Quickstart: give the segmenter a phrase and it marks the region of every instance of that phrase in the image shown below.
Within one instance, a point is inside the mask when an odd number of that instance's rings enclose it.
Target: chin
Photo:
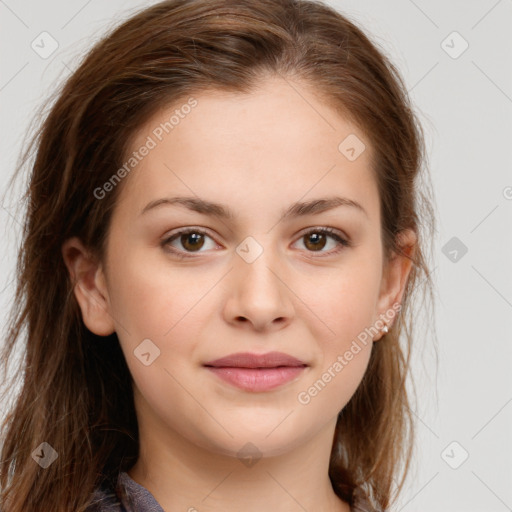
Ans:
[[[233,424],[229,430],[233,437],[223,436],[223,439],[210,439],[208,449],[216,453],[241,459],[246,456],[263,457],[274,457],[282,455],[291,451],[304,444],[308,436],[306,432],[298,432],[289,425],[286,427],[278,423],[283,420],[282,416],[278,421],[273,422],[271,426],[267,424],[252,425],[252,428],[247,428],[245,424],[240,426],[240,428],[233,428]]]

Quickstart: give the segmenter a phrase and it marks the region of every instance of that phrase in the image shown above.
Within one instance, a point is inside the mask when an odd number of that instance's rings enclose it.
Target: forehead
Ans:
[[[126,158],[144,146],[151,147],[134,167],[127,180],[125,194],[140,210],[148,202],[166,194],[173,195],[180,192],[234,205],[238,202],[240,206],[265,202],[267,208],[274,202],[291,202],[323,194],[338,192],[366,205],[368,210],[372,209],[371,201],[378,198],[371,165],[372,148],[366,135],[356,126],[341,116],[319,99],[312,88],[301,83],[280,78],[270,78],[263,81],[250,93],[244,94],[213,90],[187,96],[155,114],[137,133]]]

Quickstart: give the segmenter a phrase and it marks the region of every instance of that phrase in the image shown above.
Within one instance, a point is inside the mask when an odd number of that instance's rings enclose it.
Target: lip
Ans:
[[[219,359],[205,363],[204,366],[219,367],[259,368],[273,368],[281,366],[291,367],[306,366],[306,363],[296,358],[281,352],[269,352],[264,354],[242,353],[235,353]]]
[[[308,366],[305,362],[289,355],[279,352],[271,352],[264,354],[237,353],[205,363],[204,367],[226,382],[246,391],[261,392],[272,390],[293,380],[303,373]]]

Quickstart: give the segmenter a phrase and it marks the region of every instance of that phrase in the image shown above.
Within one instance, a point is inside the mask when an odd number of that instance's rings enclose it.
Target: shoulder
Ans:
[[[115,491],[106,487],[98,487],[93,493],[91,497],[91,504],[87,507],[87,512],[124,512],[120,502],[118,496]]]
[[[131,479],[127,473],[121,472],[118,478],[117,485],[115,490],[104,487],[97,488],[91,497],[91,505],[87,508],[87,512],[127,512],[127,510],[138,509],[150,512],[163,512],[161,508],[153,497],[148,491]],[[355,488],[353,495],[354,499],[351,508],[351,512],[388,512],[377,506],[373,505],[367,495],[362,488]],[[133,508],[132,505],[138,505]]]
[[[117,479],[115,489],[111,489],[106,487],[97,489],[94,493],[92,499],[92,503],[86,512],[164,512],[156,500],[150,492],[131,478],[126,472],[120,472]]]

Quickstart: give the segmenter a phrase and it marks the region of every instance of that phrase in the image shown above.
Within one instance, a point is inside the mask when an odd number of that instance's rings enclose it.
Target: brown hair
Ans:
[[[408,470],[413,447],[413,424],[406,387],[414,327],[409,311],[417,288],[433,291],[425,258],[425,240],[419,231],[434,224],[433,210],[424,185],[418,184],[425,159],[423,134],[396,68],[356,25],[324,3],[304,0],[168,0],[141,11],[99,41],[64,84],[24,154],[19,169],[31,162],[23,236],[18,258],[16,294],[2,357],[5,376],[17,342],[26,334],[21,369],[6,386],[6,393],[14,388],[16,378],[21,378],[21,390],[2,426],[3,440],[0,471],[0,506],[3,512],[30,512],[50,510],[82,512],[89,507],[93,490],[102,485],[115,485],[119,471],[128,471],[138,457],[138,431],[131,388],[132,379],[115,333],[102,341],[85,327],[61,253],[63,241],[77,235],[94,254],[103,259],[110,220],[120,185],[99,201],[94,194],[122,166],[134,133],[158,110],[192,94],[211,89],[248,93],[263,75],[274,74],[308,83],[328,104],[359,125],[375,149],[374,169],[381,200],[382,238],[386,255],[401,251],[397,235],[406,228],[416,231],[418,242],[399,317],[387,335],[373,347],[368,369],[357,391],[339,415],[328,473],[337,496],[352,504],[354,488],[361,486],[384,509],[392,502],[392,487],[401,465],[400,492]],[[43,470],[30,455],[44,441],[59,453],[55,462]]]

